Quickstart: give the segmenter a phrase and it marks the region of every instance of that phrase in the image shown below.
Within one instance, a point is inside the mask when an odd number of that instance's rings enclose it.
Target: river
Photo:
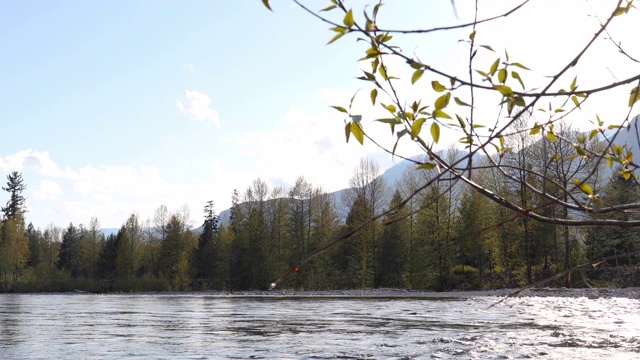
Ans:
[[[216,296],[192,294],[103,295],[79,294],[0,294],[0,358],[13,359],[246,359],[449,359],[516,359],[520,358],[565,359],[640,359],[640,300],[621,298],[522,297],[508,299],[497,304],[499,297],[454,298],[422,297],[388,298],[313,296],[300,297],[272,296]]]

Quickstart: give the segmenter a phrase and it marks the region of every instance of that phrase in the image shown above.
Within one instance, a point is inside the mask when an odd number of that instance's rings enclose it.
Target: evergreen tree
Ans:
[[[406,227],[408,220],[406,217],[408,211],[403,208],[392,211],[385,218],[386,222],[392,222],[384,227],[382,233],[380,241],[380,250],[378,253],[379,260],[378,261],[379,266],[376,274],[376,287],[382,287],[401,288],[405,287],[403,276],[406,268],[407,258],[407,249],[406,242],[407,234]],[[389,206],[393,209],[397,207],[403,199],[398,189],[396,190]]]
[[[161,276],[169,280],[173,290],[189,290],[190,277],[191,255],[193,250],[190,245],[191,232],[186,230],[183,222],[180,217],[174,214],[170,218],[167,224],[166,238],[161,243],[158,259],[160,264],[159,267]]]
[[[16,215],[16,214],[25,212],[25,199],[22,193],[26,188],[21,174],[16,171],[14,171],[7,176],[7,186],[1,188],[10,193],[10,198],[6,206],[1,208],[4,216],[4,220],[6,220]]]
[[[76,277],[80,276],[82,268],[82,251],[81,234],[78,228],[76,228],[71,222],[70,224],[63,234],[59,257],[58,268],[69,271],[72,277]]]
[[[106,279],[114,280],[117,276],[117,268],[116,259],[119,242],[123,235],[120,230],[117,235],[111,234],[108,236],[103,247],[101,249],[99,254],[98,263],[98,273],[101,278]]]
[[[207,287],[220,288],[219,284],[215,284],[215,278],[218,268],[218,256],[215,241],[219,228],[218,227],[218,217],[214,209],[213,201],[208,201],[204,209],[205,217],[203,225],[203,230],[198,239],[198,247],[196,251],[196,267],[197,275],[207,282]]]
[[[42,241],[43,243],[42,234],[39,229],[35,229],[32,223],[27,226],[26,235],[28,240],[29,246],[29,252],[30,256],[27,265],[34,268],[38,266],[43,260]]]

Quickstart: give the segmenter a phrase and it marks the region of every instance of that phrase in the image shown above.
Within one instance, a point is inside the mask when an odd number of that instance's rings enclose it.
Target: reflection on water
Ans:
[[[491,308],[498,298],[455,299],[391,299],[318,297],[298,298],[212,296],[200,295],[46,295],[0,294],[0,357],[11,359],[74,358],[90,359],[163,358],[215,359],[220,358],[290,358],[294,359],[363,358],[496,358],[599,359],[607,357],[614,359],[640,358],[640,301],[627,299],[545,298],[510,299]]]

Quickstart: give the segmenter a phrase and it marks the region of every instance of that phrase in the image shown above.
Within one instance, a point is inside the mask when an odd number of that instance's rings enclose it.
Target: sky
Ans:
[[[328,26],[287,0],[271,0],[272,13],[258,1],[216,1],[206,0],[128,1],[25,0],[0,2],[0,182],[12,171],[20,171],[26,183],[27,221],[39,227],[87,224],[95,216],[104,228],[120,227],[133,212],[142,220],[151,218],[158,207],[165,205],[172,211],[190,210],[193,225],[201,224],[204,204],[212,199],[218,212],[229,208],[234,188],[242,193],[258,177],[272,186],[291,186],[300,175],[329,192],[348,187],[350,177],[362,157],[375,160],[383,171],[398,161],[371,143],[344,142],[345,115],[332,109],[331,105],[347,106],[351,97],[358,91],[352,110],[362,115],[364,129],[388,148],[395,142],[386,125],[373,122],[384,114],[370,106],[368,85],[356,79],[366,64],[357,62],[368,46],[347,36],[330,45],[325,45],[333,35]],[[542,0],[527,5],[521,14],[478,28],[477,42],[491,45],[497,52],[483,51],[476,62],[486,69],[507,46],[511,57],[533,69],[539,78],[522,73],[527,85],[541,83],[580,48],[597,29],[596,13],[603,17],[611,11],[612,2],[568,0],[561,2]],[[472,0],[450,0],[389,1],[380,11],[379,23],[394,29],[428,28],[463,23],[472,18]],[[468,46],[465,42],[470,29],[423,35],[395,36],[405,51],[436,67],[464,75]],[[638,64],[625,59],[607,40],[597,44],[606,50],[592,52],[589,60],[561,79],[566,89],[577,72],[583,89],[638,74]],[[582,109],[579,126],[596,113],[612,122],[625,118],[630,86],[593,101],[593,108]],[[639,59],[637,9],[614,27],[611,32]],[[427,75],[414,87],[407,81],[397,83],[399,93],[431,103],[435,98]],[[499,14],[512,1],[480,1],[483,16]],[[390,68],[399,79],[410,79],[409,68],[391,60]],[[495,115],[499,100],[487,98],[478,114]],[[409,141],[398,148],[399,153],[409,157],[420,153]],[[364,0],[351,1],[357,21],[362,19]],[[329,5],[329,1],[306,1],[314,11]],[[455,135],[446,135],[439,146],[455,143]],[[9,194],[1,192],[0,203],[5,204]]]

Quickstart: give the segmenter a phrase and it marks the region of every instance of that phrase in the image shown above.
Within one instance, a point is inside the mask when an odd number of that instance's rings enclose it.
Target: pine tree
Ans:
[[[58,268],[69,271],[72,277],[77,277],[81,274],[82,264],[82,250],[81,235],[79,229],[75,227],[71,222],[70,224],[63,234],[59,257]]]
[[[406,217],[408,211],[403,208],[393,211],[386,216],[384,221],[391,222],[383,228],[380,243],[380,250],[378,253],[378,262],[379,266],[375,275],[376,279],[376,286],[383,287],[401,288],[405,286],[403,276],[406,267],[407,253],[406,239],[408,232],[406,232],[408,220]],[[401,203],[402,199],[400,192],[396,189],[390,204],[390,208],[395,208]]]
[[[198,239],[198,247],[196,251],[196,261],[197,275],[207,282],[206,287],[218,288],[215,283],[215,277],[218,264],[218,256],[215,241],[219,228],[218,227],[218,217],[214,209],[214,202],[210,199],[204,208],[205,218],[203,226],[203,230]]]
[[[1,188],[10,193],[10,198],[6,206],[1,208],[4,215],[4,220],[6,220],[16,215],[16,214],[25,212],[25,199],[22,193],[26,188],[21,174],[16,171],[14,171],[7,176],[7,186]]]

